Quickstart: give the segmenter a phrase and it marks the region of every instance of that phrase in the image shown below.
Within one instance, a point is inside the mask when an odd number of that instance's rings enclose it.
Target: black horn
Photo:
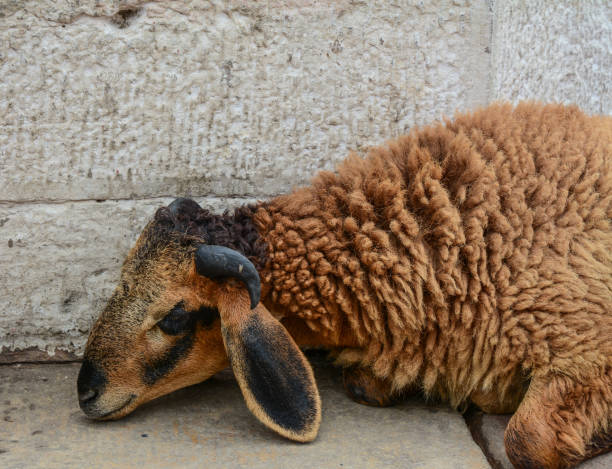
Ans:
[[[261,285],[259,275],[254,265],[242,254],[227,247],[215,245],[201,245],[198,249],[195,256],[195,261],[197,273],[212,280],[226,278],[234,278],[243,282],[247,288],[251,302],[252,310],[259,303],[261,291]]]

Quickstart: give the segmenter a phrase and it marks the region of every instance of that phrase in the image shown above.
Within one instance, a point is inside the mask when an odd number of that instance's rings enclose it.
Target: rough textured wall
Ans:
[[[359,150],[405,132],[409,127],[454,111],[486,102],[486,81],[487,10],[485,2],[350,2],[346,1],[208,2],[161,2],[135,3],[83,1],[54,2],[5,3],[1,21],[0,104],[0,145],[1,159],[0,209],[3,292],[0,296],[0,346],[80,349],[92,321],[111,292],[123,257],[152,212],[175,195],[195,196],[215,209],[240,203],[245,197],[265,198],[306,182],[317,169],[331,167],[351,149]]]
[[[576,77],[564,74],[561,98],[576,101],[595,111],[611,113],[607,81],[611,73],[609,40],[590,38],[592,30],[610,35],[610,8],[604,3],[568,3],[566,7],[554,7],[543,1],[536,4],[541,23],[530,25],[531,9],[518,3],[477,0],[386,1],[304,0],[206,2],[63,0],[13,1],[0,3],[0,351],[27,348],[81,350],[88,329],[113,288],[123,257],[154,210],[175,196],[191,196],[214,210],[274,195],[306,182],[318,168],[331,168],[351,150],[362,151],[438,117],[486,103],[492,98],[557,97],[532,93],[542,68],[564,70],[559,60],[570,60]],[[538,41],[544,35],[551,54],[524,52],[525,29]],[[579,32],[568,32],[575,9],[585,10]],[[588,66],[573,45],[589,44]],[[549,15],[558,15],[564,22],[557,27]],[[569,37],[571,48],[555,39]]]
[[[117,16],[93,17],[122,9],[95,10],[94,1],[70,2],[35,2],[3,19],[3,53],[0,115],[7,132],[0,137],[6,179],[0,187],[0,200],[23,201],[137,198],[183,193],[270,196],[307,180],[313,172],[342,158],[350,148],[359,148],[402,134],[412,125],[486,101],[486,67],[482,67],[487,43],[486,5],[446,1],[405,3],[329,1],[325,2],[282,1],[274,2],[195,2],[190,7],[178,2],[147,3],[139,9],[123,10],[124,23],[118,23]]]
[[[495,14],[493,18],[492,77],[491,97],[515,102],[525,98],[578,104],[591,113],[612,114],[612,3],[608,0],[495,0]]]

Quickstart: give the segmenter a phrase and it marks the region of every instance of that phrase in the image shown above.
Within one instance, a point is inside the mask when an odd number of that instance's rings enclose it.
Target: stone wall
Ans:
[[[492,20],[492,60],[490,98],[516,101],[530,99],[575,103],[591,113],[612,114],[612,89],[610,78],[612,74],[612,4],[607,0],[535,0],[523,1],[495,0],[494,13]]]
[[[0,3],[0,306],[0,348],[6,352],[34,347],[52,354],[56,349],[80,353],[89,327],[113,289],[123,257],[154,210],[177,196],[190,196],[215,211],[279,194],[305,182],[319,169],[331,168],[351,150],[361,151],[406,132],[410,127],[499,99],[543,99],[577,103],[592,112],[612,114],[611,8],[604,1],[538,2],[467,0],[399,1],[300,0],[203,2],[155,1],[38,0]]]

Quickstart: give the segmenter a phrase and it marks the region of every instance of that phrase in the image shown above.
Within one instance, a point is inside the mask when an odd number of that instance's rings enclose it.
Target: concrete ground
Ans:
[[[447,469],[507,467],[502,441],[504,417],[491,417],[473,413],[469,416],[470,429],[462,416],[444,405],[428,405],[416,398],[396,407],[374,408],[355,404],[344,395],[338,372],[329,365],[317,360],[315,371],[323,402],[323,419],[319,435],[315,442],[305,445],[284,440],[261,425],[248,412],[232,375],[227,371],[202,384],[178,391],[146,405],[124,419],[116,422],[93,422],[84,417],[77,405],[76,380],[79,364],[13,365],[0,366],[0,467],[10,469],[91,467],[96,468],[166,468],[170,467],[191,468],[247,468],[379,468],[386,467]],[[612,454],[591,461],[582,467],[595,468],[612,467]],[[475,442],[470,430],[487,452],[486,456]]]

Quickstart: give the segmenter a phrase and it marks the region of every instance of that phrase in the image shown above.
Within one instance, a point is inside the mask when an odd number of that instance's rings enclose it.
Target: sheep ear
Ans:
[[[311,366],[285,328],[269,312],[261,303],[251,310],[249,298],[244,290],[221,295],[219,303],[223,337],[230,363],[247,405],[251,412],[264,424],[286,438],[301,442],[313,441],[317,434],[321,418],[321,402]]]

